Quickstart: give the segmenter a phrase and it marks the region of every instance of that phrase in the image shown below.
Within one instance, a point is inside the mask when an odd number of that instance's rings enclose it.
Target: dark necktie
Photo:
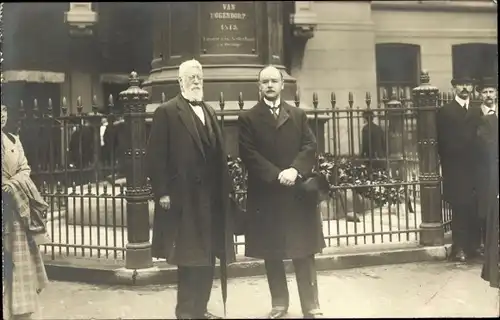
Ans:
[[[467,104],[466,102],[463,106],[464,110],[467,111],[468,109],[467,108]]]
[[[278,112],[279,106],[272,106],[274,107],[270,107],[272,113],[275,119],[279,118],[278,117]]]
[[[189,103],[193,106],[200,106],[202,102],[200,101],[189,101]]]

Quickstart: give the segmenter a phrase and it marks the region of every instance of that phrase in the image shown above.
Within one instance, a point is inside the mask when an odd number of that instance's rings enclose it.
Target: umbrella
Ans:
[[[221,290],[224,308],[224,317],[226,317],[227,290],[227,282],[228,278],[227,271],[227,251],[223,251],[221,254],[219,259],[220,263],[220,272]],[[240,208],[237,203],[236,199],[234,197],[234,193],[229,195],[230,203],[230,209],[232,214],[240,217],[241,213],[239,212]],[[224,224],[224,242],[227,237],[228,227],[227,229]]]
[[[227,293],[227,263],[226,254],[227,253],[223,252],[220,258],[220,272],[221,290],[223,302],[224,310],[224,316],[226,319],[226,313]]]

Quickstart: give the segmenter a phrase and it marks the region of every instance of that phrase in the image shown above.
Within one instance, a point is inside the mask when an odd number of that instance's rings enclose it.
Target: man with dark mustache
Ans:
[[[265,317],[272,319],[285,317],[289,306],[289,295],[283,259],[292,259],[294,266],[302,309],[304,318],[315,318],[321,315],[319,307],[317,282],[315,266],[315,254],[320,252],[325,246],[322,229],[321,215],[318,209],[316,193],[303,192],[300,176],[304,177],[311,172],[315,164],[316,140],[308,124],[306,113],[302,110],[286,103],[280,95],[284,87],[283,75],[276,67],[267,66],[259,74],[259,89],[263,97],[254,107],[242,113],[238,118],[239,132],[239,147],[240,155],[248,171],[247,225],[245,232],[245,256],[264,259],[272,303],[271,312]]]
[[[441,165],[443,182],[443,199],[449,203],[452,209],[452,248],[450,258],[454,261],[463,262],[478,255],[481,240],[480,233],[480,225],[477,210],[477,196],[476,177],[478,165],[478,159],[477,154],[478,150],[477,131],[480,122],[481,112],[479,104],[471,102],[470,98],[474,88],[474,81],[470,78],[465,77],[461,78],[455,78],[451,81],[456,97],[437,111],[437,133],[438,151]]]

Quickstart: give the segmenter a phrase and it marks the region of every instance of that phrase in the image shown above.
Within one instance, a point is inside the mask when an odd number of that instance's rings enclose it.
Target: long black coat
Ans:
[[[213,109],[205,104],[206,121],[212,121],[218,147],[219,168],[212,168],[221,173],[219,190],[221,213],[216,220],[201,218],[210,209],[212,202],[209,195],[214,193],[207,185],[207,175],[206,160],[202,145],[189,104],[179,95],[155,109],[147,150],[148,174],[150,178],[155,201],[155,209],[152,245],[153,257],[166,258],[168,263],[185,266],[211,266],[211,255],[221,258],[224,254],[229,263],[236,261],[233,244],[233,218],[229,209],[229,198],[231,187],[226,155],[223,149],[222,135]],[[172,204],[169,210],[162,209],[158,203],[159,198],[169,194]]]
[[[499,287],[500,283],[499,252],[499,215],[498,200],[497,196],[499,192],[498,181],[498,117],[494,115],[484,115],[478,129],[478,135],[480,147],[480,166],[478,172],[478,212],[480,216],[486,220],[485,259],[482,272],[482,278],[490,282],[492,287]]]
[[[385,158],[386,156],[386,142],[384,130],[380,126],[373,122],[366,124],[362,129],[362,133],[361,156],[367,160],[365,162],[367,166],[376,169],[381,168],[385,168],[386,164]]]
[[[248,171],[247,223],[245,234],[246,256],[264,259],[281,259],[298,258],[320,252],[325,246],[322,229],[322,222],[316,196],[307,195],[297,187],[287,187],[280,184],[277,178],[282,170],[293,166],[303,176],[311,172],[315,163],[316,140],[310,128],[304,111],[282,102],[280,106],[280,114],[277,121],[263,101],[239,116],[239,153]]]
[[[478,165],[478,150],[477,131],[481,118],[481,111],[479,105],[471,103],[467,111],[454,100],[437,111],[437,133],[438,151],[440,158],[443,182],[443,199],[453,206],[468,203],[473,203],[476,190],[476,173]]]
[[[374,159],[381,158],[385,158],[386,154],[386,150],[385,134],[383,130],[380,126],[373,122],[372,123],[364,125],[362,129],[362,144],[361,153],[364,158]]]
[[[69,157],[71,162],[78,168],[84,168],[88,166],[93,162],[94,156],[94,140],[95,128],[89,125],[84,125],[77,128],[77,130],[72,134],[70,138],[69,149]],[[79,152],[81,147],[81,153]]]

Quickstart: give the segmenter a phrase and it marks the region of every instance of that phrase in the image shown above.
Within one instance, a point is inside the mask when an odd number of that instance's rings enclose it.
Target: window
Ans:
[[[400,92],[403,91],[406,97],[411,97],[411,90],[415,87],[419,85],[420,55],[420,46],[411,44],[376,44],[376,65],[377,79],[378,101],[382,101],[384,88],[389,98],[394,94],[399,97]]]

